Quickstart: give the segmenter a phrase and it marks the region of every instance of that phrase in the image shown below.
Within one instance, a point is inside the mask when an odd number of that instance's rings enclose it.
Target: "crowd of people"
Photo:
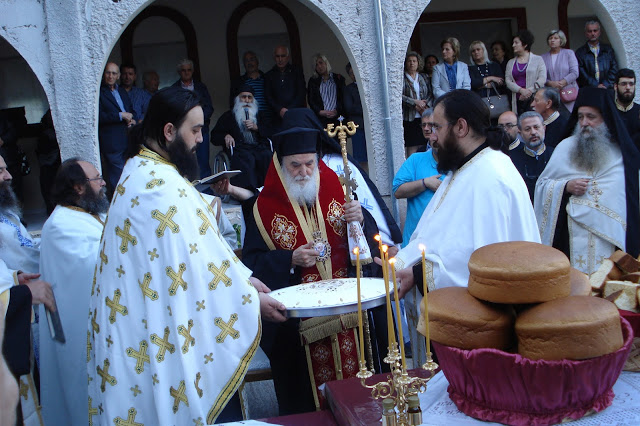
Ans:
[[[285,307],[268,294],[273,290],[321,280],[353,277],[357,270],[349,259],[347,224],[358,222],[375,259],[380,257],[377,234],[396,260],[400,297],[404,299],[414,355],[420,364],[425,353],[415,332],[422,289],[467,285],[470,253],[484,245],[505,241],[538,241],[565,251],[573,266],[589,275],[617,248],[639,256],[640,105],[634,103],[636,78],[633,69],[618,69],[611,46],[599,43],[600,24],[589,20],[585,27],[588,42],[574,53],[562,47],[566,40],[561,30],[548,33],[549,54],[532,55],[533,36],[526,29],[514,36],[511,60],[503,41],[490,44],[493,61],[482,40],[470,44],[470,66],[460,60],[461,44],[453,37],[441,42],[442,58],[407,53],[402,100],[405,141],[410,155],[393,180],[393,195],[408,200],[403,233],[361,163],[366,162],[365,140],[353,138],[353,155],[346,160],[356,185],[353,200],[346,203],[340,175],[345,171],[339,143],[323,130],[342,114],[364,126],[358,88],[351,66],[345,67],[353,83],[333,71],[326,55],[313,56],[314,74],[306,84],[301,70],[290,63],[289,50],[281,45],[274,50],[275,67],[263,74],[254,52],[244,53],[245,74],[231,82],[230,107],[208,133],[213,107],[207,87],[194,79],[193,61],[178,63],[179,79],[170,87],[158,90],[158,73],[144,72],[144,89],[135,88],[136,67],[107,63],[100,98],[99,134],[104,177],[94,165],[75,157],[62,162],[52,182],[52,211],[38,240],[25,230],[7,162],[0,158],[0,342],[3,338],[0,381],[9,383],[3,402],[19,423],[40,413],[37,405],[15,408],[13,394],[40,395],[45,424],[198,423],[239,419],[237,390],[259,345],[269,358],[281,415],[315,410],[323,406],[322,383],[357,374],[356,315],[303,319],[287,318]],[[241,201],[246,230],[241,252],[233,249],[234,233],[216,198],[200,193],[191,182],[209,174],[209,142],[228,151],[240,175],[213,183],[211,191]],[[377,372],[386,371],[387,311],[375,307],[367,312],[371,341],[371,363]],[[362,267],[364,277],[382,277],[383,271],[378,261]],[[38,305],[39,323],[31,329],[31,305]],[[64,337],[55,325],[57,312]],[[491,104],[494,96],[507,102]]]

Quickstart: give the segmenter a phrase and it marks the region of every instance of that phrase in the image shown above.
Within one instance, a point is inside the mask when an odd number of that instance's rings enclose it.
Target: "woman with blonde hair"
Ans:
[[[470,45],[469,50],[471,62],[470,61],[469,72],[471,84],[471,89],[483,97],[491,96],[496,94],[493,87],[502,95],[505,82],[504,75],[500,66],[497,62],[490,61],[486,47],[482,41],[473,41]]]
[[[560,92],[561,101],[571,113],[578,91],[578,86],[576,82],[579,75],[579,70],[577,58],[573,50],[563,48],[566,44],[566,37],[563,31],[555,29],[549,32],[547,39],[547,43],[550,47],[550,51],[541,55],[546,67],[547,71],[546,81],[545,85],[556,89]]]
[[[329,61],[325,55],[318,53],[312,57],[314,72],[313,76],[309,80],[307,87],[307,98],[309,106],[315,113],[324,125],[337,122],[337,118],[343,113],[343,94],[345,86],[345,80],[343,76],[337,73],[333,73]]]
[[[441,42],[441,46],[443,58],[443,62],[436,65],[433,70],[432,81],[433,91],[435,99],[450,91],[456,89],[462,89],[471,90],[471,84],[468,67],[465,63],[459,61],[460,51],[460,43],[455,37],[449,37]]]

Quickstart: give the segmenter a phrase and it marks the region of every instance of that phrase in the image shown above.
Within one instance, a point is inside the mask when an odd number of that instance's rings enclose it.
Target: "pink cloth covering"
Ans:
[[[433,343],[441,367],[450,384],[448,388],[449,396],[461,412],[478,419],[513,425],[544,425],[558,423],[567,418],[578,419],[591,411],[598,412],[611,405],[614,395],[612,387],[620,374],[630,350],[633,334],[631,327],[625,319],[621,317],[624,345],[618,351],[599,357],[580,361],[564,360],[559,361],[531,360],[518,355],[494,349],[464,350]]]

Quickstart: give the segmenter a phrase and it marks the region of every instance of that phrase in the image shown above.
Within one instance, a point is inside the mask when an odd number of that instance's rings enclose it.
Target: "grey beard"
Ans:
[[[0,184],[0,214],[7,215],[12,215],[16,216],[21,219],[22,215],[22,211],[17,197],[11,186],[11,181],[5,181]]]
[[[236,97],[234,103],[233,113],[237,124],[240,130],[243,135],[245,142],[250,143],[254,143],[256,142],[254,133],[246,128],[244,124],[244,120],[246,120],[245,109],[248,111],[249,115],[248,119],[257,122],[258,105],[256,100],[250,104],[252,106],[246,106],[246,104],[240,101],[239,97]]]
[[[291,176],[287,170],[288,169],[283,168],[283,173],[284,183],[289,193],[293,199],[301,205],[303,204],[312,205],[315,203],[318,193],[318,189],[316,184],[318,172],[317,166],[316,168],[311,176],[307,176],[303,178],[299,176],[295,177]],[[300,181],[305,181],[305,185],[300,185]]]
[[[611,139],[611,135],[607,127],[604,123],[595,128],[588,127],[582,128],[578,122],[575,128],[573,135],[578,139],[571,153],[571,160],[576,168],[592,173],[600,169],[600,167],[608,161],[609,157],[609,146],[614,143]]]
[[[79,207],[91,214],[107,213],[110,203],[106,195],[106,189],[104,186],[97,195],[93,192],[91,188],[87,188],[88,190],[87,195],[78,199],[76,203],[78,207]]]

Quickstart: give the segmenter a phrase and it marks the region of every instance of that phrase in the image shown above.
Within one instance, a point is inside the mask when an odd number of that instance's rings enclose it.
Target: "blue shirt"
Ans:
[[[122,113],[123,112],[127,112],[124,106],[123,101],[118,90],[118,84],[114,85],[114,89],[110,90],[115,99]],[[123,114],[119,113],[120,119],[122,122],[122,115]]]
[[[450,91],[456,89],[457,81],[457,63],[459,62],[455,61],[452,66],[446,63],[447,62],[444,63],[446,72],[450,87]]]
[[[427,178],[439,174],[437,170],[437,164],[433,156],[432,150],[430,149],[426,152],[418,152],[413,154],[406,160],[398,171],[393,180],[393,194],[402,184]],[[407,199],[407,213],[403,233],[403,247],[407,245],[423,213],[435,193],[427,188],[425,191],[413,197]],[[439,180],[443,180],[445,176],[443,175]]]

